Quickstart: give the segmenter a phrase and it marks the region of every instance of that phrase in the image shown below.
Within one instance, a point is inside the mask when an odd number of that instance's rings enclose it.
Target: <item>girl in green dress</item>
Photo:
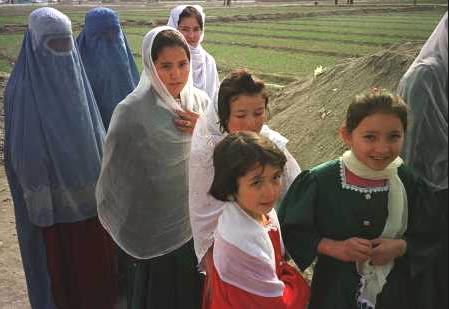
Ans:
[[[437,250],[433,236],[435,230],[432,226],[430,203],[431,194],[426,185],[405,166],[399,155],[407,126],[407,109],[401,98],[377,89],[356,97],[348,108],[345,125],[340,130],[340,135],[350,150],[344,153],[342,157],[322,164],[300,174],[290,188],[280,208],[279,217],[286,247],[297,264],[304,270],[318,257],[312,282],[310,309],[343,308],[433,308],[433,299],[425,289],[419,288],[418,282],[422,283],[430,260]]]

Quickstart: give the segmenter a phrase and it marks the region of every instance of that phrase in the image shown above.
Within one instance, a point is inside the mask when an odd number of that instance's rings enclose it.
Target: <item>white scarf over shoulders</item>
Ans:
[[[398,167],[403,164],[402,158],[398,157],[383,170],[379,171],[372,170],[359,161],[351,151],[347,151],[342,155],[342,160],[346,168],[359,177],[367,179],[376,180],[386,179],[389,185],[388,202],[388,214],[385,226],[379,238],[396,239],[401,238],[407,229],[408,216],[407,197],[405,188],[397,172]],[[358,299],[359,302],[375,308],[377,295],[381,292],[388,276],[394,265],[394,261],[391,261],[384,265],[376,266],[371,265],[369,261],[362,263],[356,263],[357,269],[361,276],[361,294]]]
[[[268,232],[271,228],[275,228],[280,232],[280,228],[276,212],[273,208],[267,215],[270,219],[270,223],[268,227],[263,227],[254,219],[242,210],[236,203],[228,202],[225,206],[222,214],[219,219],[218,227],[215,233],[215,239],[213,255],[214,265],[221,279],[225,282],[253,294],[264,297],[279,297],[283,295],[285,285],[278,277],[276,273],[276,265],[275,252]],[[284,248],[280,233],[281,254],[284,255]]]
[[[201,116],[197,122],[192,139],[191,150],[191,155],[189,165],[189,210],[196,255],[199,263],[201,263],[203,257],[214,242],[214,235],[218,222],[219,217],[227,203],[215,199],[208,192],[212,183],[214,175],[213,158],[213,152],[215,147],[227,134],[220,131],[217,109],[217,100],[209,105],[205,114]],[[268,138],[278,146],[283,151],[287,158],[287,162],[283,172],[283,189],[282,194],[285,194],[290,185],[300,172],[300,168],[294,158],[288,151],[286,147],[288,140],[278,133],[270,129],[268,126],[264,125],[260,133]]]
[[[178,29],[179,16],[187,6],[190,6],[196,9],[202,17],[203,28],[199,43],[197,47],[189,46],[191,53],[192,74],[194,85],[195,87],[204,91],[207,93],[211,100],[214,100],[219,88],[219,83],[220,83],[215,60],[201,45],[204,37],[205,21],[205,15],[201,6],[199,5],[179,5],[171,10],[169,19],[167,25]]]

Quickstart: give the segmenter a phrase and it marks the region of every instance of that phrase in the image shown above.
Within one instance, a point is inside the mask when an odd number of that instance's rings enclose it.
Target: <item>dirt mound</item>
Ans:
[[[352,58],[343,60],[333,67],[327,67],[324,72],[317,76],[304,79],[290,84],[272,98],[270,105],[271,112],[270,127],[286,136],[290,140],[289,147],[290,151],[298,161],[302,169],[307,169],[317,164],[339,156],[343,152],[344,147],[338,135],[337,131],[343,120],[346,109],[352,97],[375,86],[395,92],[400,79],[419,52],[423,42],[412,42],[396,45],[375,54],[358,58]]]

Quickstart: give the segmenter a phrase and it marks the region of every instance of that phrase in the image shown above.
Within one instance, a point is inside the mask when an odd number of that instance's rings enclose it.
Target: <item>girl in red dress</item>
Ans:
[[[208,271],[209,277],[205,286],[203,308],[247,308],[305,308],[309,298],[309,286],[301,274],[284,260],[284,249],[277,217],[274,207],[279,197],[282,187],[281,178],[286,159],[285,155],[268,139],[253,132],[240,132],[229,135],[217,145],[214,151],[214,179],[209,193],[216,199],[228,202],[220,217],[215,235],[213,251]]]

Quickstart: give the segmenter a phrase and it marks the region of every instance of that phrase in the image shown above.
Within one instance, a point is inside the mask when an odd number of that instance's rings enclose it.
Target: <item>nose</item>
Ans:
[[[377,153],[384,154],[388,153],[390,150],[390,146],[388,142],[383,140],[378,143],[377,142],[376,149],[375,149]]]
[[[278,198],[277,193],[278,195],[278,190],[275,184],[269,183],[263,191],[264,196],[265,200],[270,201],[276,200]]]
[[[176,80],[179,78],[180,74],[180,69],[176,67],[175,67],[171,70],[170,74],[171,73],[170,75],[171,79]]]
[[[252,117],[248,117],[247,121],[246,122],[246,130],[252,131],[256,133],[260,133],[258,132],[257,131],[257,124],[256,119],[255,119]]]

